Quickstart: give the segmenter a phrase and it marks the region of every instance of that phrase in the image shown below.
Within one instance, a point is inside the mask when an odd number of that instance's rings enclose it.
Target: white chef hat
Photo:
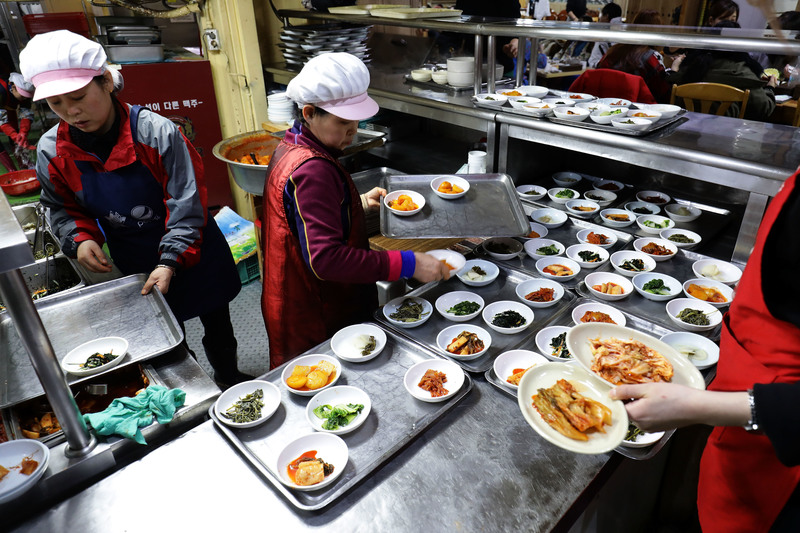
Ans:
[[[35,85],[34,101],[75,91],[87,85],[95,76],[102,75],[106,69],[106,54],[100,44],[67,30],[58,30],[34,36],[20,54],[20,69],[23,76]]]
[[[31,98],[33,94],[34,90],[34,86],[24,78],[21,74],[16,72],[12,72],[9,77],[9,82],[13,84],[16,88],[18,93],[22,96],[26,98]]]
[[[360,120],[368,118],[376,114],[379,108],[378,104],[366,94],[370,79],[369,71],[361,60],[352,54],[338,52],[322,54],[313,58],[306,63],[301,71],[287,86],[286,95],[299,105],[312,104],[345,120]]]

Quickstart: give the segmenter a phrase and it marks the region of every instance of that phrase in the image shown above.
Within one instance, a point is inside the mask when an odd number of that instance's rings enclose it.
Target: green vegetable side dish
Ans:
[[[377,345],[377,341],[373,335],[370,335],[366,343],[361,351],[361,356],[366,356],[372,353],[376,349]]]
[[[492,101],[496,99],[490,96],[486,96],[485,99],[485,100],[489,100]]]
[[[619,109],[614,110],[601,112],[599,116],[610,116],[620,114],[623,112],[621,109]]]
[[[390,314],[389,317],[394,320],[402,322],[415,322],[421,320],[422,317],[428,314],[427,312],[423,312],[424,308],[423,304],[415,301],[413,299],[407,298],[402,303],[395,312]]]
[[[629,426],[624,440],[630,442],[637,442],[635,441],[646,432],[643,431],[634,424],[629,424]]]
[[[696,241],[683,234],[673,234],[668,237],[668,240],[678,243],[682,243],[687,244],[695,243]]]
[[[620,122],[623,124],[636,124],[636,122],[630,119],[629,119],[625,121]]]
[[[578,256],[580,257],[582,261],[591,263],[596,262],[602,261],[600,255],[595,252],[589,250],[586,250],[578,252]]]
[[[702,326],[706,326],[710,324],[707,314],[700,310],[686,308],[681,311],[677,316],[682,321],[692,325]]]
[[[634,272],[643,272],[645,269],[645,265],[642,259],[634,259],[632,260],[627,260],[620,264],[620,268]]]
[[[552,349],[551,354],[556,357],[561,358],[572,358],[571,354],[566,344],[566,332],[564,332],[553,338],[552,337],[550,345]]]
[[[542,255],[549,256],[558,255],[560,252],[559,248],[554,244],[538,248],[536,251],[537,254]]]
[[[635,213],[640,214],[653,214],[648,208],[644,207],[638,207],[631,210]]]
[[[111,352],[104,354],[98,352],[89,356],[85,362],[79,365],[80,368],[85,369],[90,369],[97,368],[111,362],[119,356],[113,355]]]
[[[641,223],[647,227],[657,229],[663,229],[668,228],[670,224],[668,220],[665,220],[664,222],[660,224],[651,220],[645,220]]]
[[[513,328],[525,325],[527,321],[520,313],[512,310],[508,310],[497,314],[493,317],[492,322],[493,325],[503,328]]]
[[[453,314],[457,316],[465,316],[476,312],[480,309],[480,305],[476,302],[468,301],[464,301],[457,304],[446,310],[447,313]]]
[[[646,292],[657,295],[667,295],[671,294],[670,289],[664,284],[663,280],[659,279],[654,279],[642,285],[642,289]]]
[[[221,415],[235,423],[246,423],[255,421],[261,418],[261,410],[264,406],[263,399],[263,390],[259,388],[252,393],[242,397],[224,412]]]
[[[568,189],[563,189],[555,194],[555,197],[560,198],[573,198],[575,193],[572,190]]]
[[[313,411],[317,418],[326,420],[322,425],[322,429],[333,431],[349,425],[361,412],[364,408],[364,404],[339,404],[334,407],[326,404],[317,407]]]

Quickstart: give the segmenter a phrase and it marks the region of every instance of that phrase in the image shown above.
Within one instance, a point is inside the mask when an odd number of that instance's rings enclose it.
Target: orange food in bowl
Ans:
[[[690,295],[701,300],[716,303],[724,303],[728,301],[723,294],[715,288],[701,286],[694,284],[690,284],[687,291]]]
[[[272,155],[260,155],[256,156],[256,161],[255,163],[250,155],[245,155],[237,160],[237,162],[247,164],[269,165]]]
[[[446,194],[456,194],[460,193],[464,191],[464,189],[447,181],[443,181],[439,186],[436,191]]]
[[[408,195],[402,194],[395,200],[388,203],[389,207],[396,210],[401,211],[412,211],[419,208],[419,206],[413,202],[412,198]]]
[[[455,269],[455,267],[451,265],[444,259],[440,259],[441,262],[451,271]]]
[[[540,238],[540,234],[535,231],[532,230],[527,236],[529,238]]]

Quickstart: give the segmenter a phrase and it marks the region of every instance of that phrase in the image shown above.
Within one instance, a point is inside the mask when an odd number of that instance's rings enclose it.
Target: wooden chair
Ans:
[[[670,102],[675,105],[677,98],[683,98],[684,106],[688,111],[696,111],[709,114],[724,115],[733,103],[740,103],[739,118],[744,118],[750,91],[738,89],[729,85],[714,83],[691,83],[680,85],[673,85]],[[699,109],[695,110],[695,101],[699,102]],[[712,111],[712,107],[716,104],[716,109]]]

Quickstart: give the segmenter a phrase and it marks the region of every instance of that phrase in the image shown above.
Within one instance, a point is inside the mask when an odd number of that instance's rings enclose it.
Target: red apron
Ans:
[[[274,368],[329,338],[343,327],[369,319],[372,311],[377,307],[377,290],[374,284],[352,284],[321,280],[312,273],[303,259],[298,238],[293,234],[284,208],[283,195],[287,181],[298,167],[312,158],[323,158],[335,165],[351,195],[350,212],[351,228],[347,241],[348,246],[369,249],[369,244],[365,228],[365,219],[359,195],[348,172],[331,156],[309,147],[281,141],[271,160],[264,192],[264,205],[262,217],[262,240],[265,252],[262,307],[269,340],[270,367]]]
[[[698,493],[698,511],[703,532],[749,532],[768,531],[800,481],[800,467],[787,467],[780,463],[768,438],[764,434],[750,433],[739,427],[717,427],[710,435],[701,460]],[[730,311],[724,319],[720,346],[721,354],[716,377],[709,390],[738,391],[750,389],[756,383],[792,383],[800,380],[800,328],[772,316],[766,306],[762,290],[762,270],[764,244],[775,221],[795,185],[797,173],[788,179],[767,210],[758,232],[755,246],[736,292]]]

